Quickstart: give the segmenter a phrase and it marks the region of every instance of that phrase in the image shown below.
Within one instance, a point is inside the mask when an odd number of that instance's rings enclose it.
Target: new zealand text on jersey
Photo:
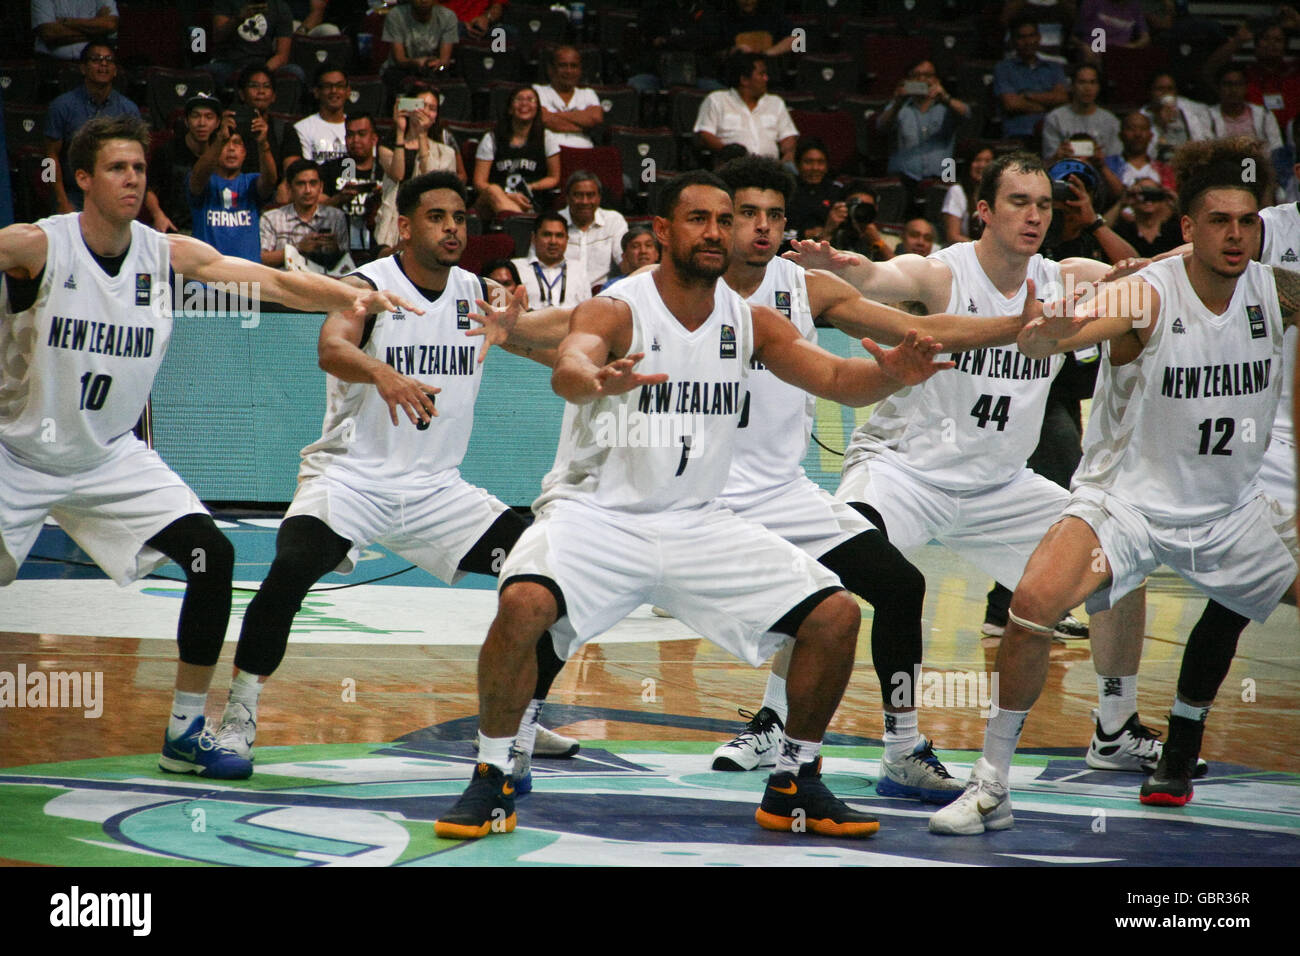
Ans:
[[[475,360],[476,346],[472,345],[457,346],[435,345],[387,346],[385,362],[402,374],[415,375],[476,375],[478,365]]]
[[[151,357],[154,341],[154,329],[148,327],[115,325],[91,320],[52,316],[47,343],[50,347],[123,357]]]
[[[993,379],[1011,379],[1032,380],[1052,377],[1052,363],[1050,358],[1040,359],[1029,359],[1017,349],[985,348],[952,354],[951,358],[956,364],[955,371],[968,373],[977,376],[983,375]]]
[[[1271,378],[1271,357],[1261,360],[1229,364],[1196,366],[1168,366],[1163,369],[1161,396],[1179,399],[1186,398],[1233,396],[1258,393],[1268,389]]]
[[[736,382],[700,382],[682,380],[646,386],[642,386],[638,401],[638,411],[647,412],[727,415],[737,413],[739,409],[740,384]]]

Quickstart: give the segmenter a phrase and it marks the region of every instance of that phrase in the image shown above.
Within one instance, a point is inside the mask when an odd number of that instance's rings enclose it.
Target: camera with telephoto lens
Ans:
[[[847,215],[851,222],[860,229],[871,225],[876,219],[877,210],[874,203],[865,201],[860,198],[852,198],[847,203]]]

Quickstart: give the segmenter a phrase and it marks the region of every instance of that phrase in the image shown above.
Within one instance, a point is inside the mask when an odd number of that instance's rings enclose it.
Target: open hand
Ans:
[[[481,298],[475,301],[483,313],[471,313],[468,318],[481,324],[466,331],[466,336],[483,336],[485,341],[484,346],[477,359],[480,364],[485,360],[488,351],[492,345],[504,345],[514,329],[519,317],[527,308],[527,292],[521,283],[515,290],[514,295],[501,303],[505,308],[494,308]]]
[[[643,385],[658,384],[668,381],[668,375],[664,373],[646,375],[635,372],[635,367],[644,357],[644,353],[634,353],[610,363],[596,372],[597,395],[612,396],[623,394]]]
[[[869,338],[862,339],[861,344],[875,359],[880,368],[890,377],[908,386],[920,384],[937,372],[955,367],[954,361],[936,361],[934,357],[942,351],[942,344],[937,342],[930,336],[921,337],[915,329],[908,331],[902,342],[896,347],[886,350]]]
[[[794,240],[791,245],[791,251],[785,253],[783,257],[792,261],[806,269],[820,269],[838,273],[850,267],[867,262],[866,258],[858,254],[834,249],[828,241]]]

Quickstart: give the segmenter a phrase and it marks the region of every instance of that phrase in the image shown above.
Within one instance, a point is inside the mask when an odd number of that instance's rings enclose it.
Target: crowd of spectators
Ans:
[[[514,238],[516,255],[488,264],[536,302],[574,302],[659,256],[647,222],[655,179],[631,171],[649,152],[614,137],[620,129],[673,134],[678,170],[750,153],[781,159],[798,177],[784,238],[815,238],[880,260],[977,238],[983,225],[975,198],[982,170],[995,155],[1016,147],[1039,151],[1058,183],[1058,220],[1046,246],[1107,256],[1157,253],[1179,244],[1179,210],[1169,159],[1188,140],[1245,133],[1267,144],[1279,175],[1279,200],[1296,198],[1294,120],[1300,112],[1300,67],[1287,53],[1300,13],[1281,5],[1267,21],[1213,22],[1170,0],[1009,0],[973,20],[996,27],[985,53],[983,82],[937,41],[922,58],[861,63],[856,86],[812,103],[796,78],[800,56],[854,49],[843,17],[839,37],[818,51],[807,5],[769,0],[666,0],[604,5],[560,13],[560,28],[538,43],[528,18],[558,13],[508,0],[215,0],[210,10],[211,53],[189,65],[211,81],[198,84],[164,116],[140,91],[149,65],[136,64],[135,88],[117,51],[122,14],[115,0],[30,0],[31,48],[45,82],[58,77],[67,91],[43,103],[44,156],[55,161],[34,215],[77,210],[83,200],[66,162],[66,143],[93,116],[144,113],[157,131],[143,220],[161,230],[191,231],[225,252],[282,267],[337,271],[391,252],[402,242],[394,198],[402,180],[434,169],[452,172],[472,189],[476,232],[504,232]],[[493,54],[537,73],[537,83],[489,82],[470,86],[449,118],[447,92],[461,86],[464,63],[490,68]],[[801,108],[843,117],[853,149],[822,127],[801,134]],[[1174,42],[1196,40],[1208,51],[1195,70],[1158,53]],[[1150,49],[1149,75],[1111,77],[1117,58]],[[845,0],[845,14],[901,12],[891,0]],[[620,183],[594,158],[605,143],[622,144]],[[298,48],[312,39],[346,46],[349,56],[298,56]],[[597,45],[614,14],[630,22],[617,51]],[[942,32],[945,21],[897,26],[900,38]],[[616,124],[608,114],[625,91],[635,111]],[[960,4],[937,0],[933,5],[961,15]]]

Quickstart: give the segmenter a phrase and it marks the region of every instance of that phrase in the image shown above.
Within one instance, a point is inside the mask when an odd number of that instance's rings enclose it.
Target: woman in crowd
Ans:
[[[548,208],[540,194],[558,187],[560,173],[559,146],[553,134],[545,130],[541,119],[537,93],[530,87],[520,87],[510,98],[506,111],[493,130],[484,135],[476,151],[473,184],[478,194],[477,206],[482,216],[491,217],[500,212],[533,213]]]

